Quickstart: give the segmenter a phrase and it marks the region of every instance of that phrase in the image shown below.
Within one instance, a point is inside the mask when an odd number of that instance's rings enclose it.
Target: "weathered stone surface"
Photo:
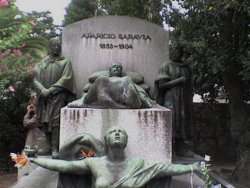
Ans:
[[[79,97],[84,86],[87,82],[87,77],[94,72],[105,70],[110,66],[111,62],[118,61],[122,63],[124,70],[135,71],[142,74],[145,78],[145,82],[150,85],[151,91],[153,90],[154,82],[161,64],[168,59],[168,50],[169,36],[167,31],[160,26],[138,18],[123,16],[98,16],[100,17],[89,18],[72,24],[64,28],[63,33],[63,42],[62,51],[63,55],[71,60],[77,84],[78,95]]]
[[[89,133],[102,140],[106,129],[112,126],[122,126],[127,132],[129,137],[126,149],[127,155],[143,158],[151,162],[164,162],[170,163],[172,159],[172,142],[171,111],[162,107],[147,109],[132,110],[110,109],[75,108],[68,108],[66,107],[61,109],[61,119],[60,142],[60,147],[68,139],[75,135],[75,134],[84,132]]]

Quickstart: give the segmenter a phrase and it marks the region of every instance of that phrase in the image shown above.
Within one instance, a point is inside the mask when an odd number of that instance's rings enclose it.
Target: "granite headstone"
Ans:
[[[78,92],[77,90],[78,97],[81,95],[83,87],[87,82],[87,77],[94,72],[107,69],[113,61],[118,61],[122,63],[124,70],[135,71],[143,75],[146,83],[150,86],[152,92],[154,84],[154,80],[157,76],[161,64],[168,59],[168,47],[169,33],[160,26],[142,19],[125,16],[98,16],[73,23],[64,28],[62,36],[63,40],[62,52],[64,56],[71,60],[76,80]]]

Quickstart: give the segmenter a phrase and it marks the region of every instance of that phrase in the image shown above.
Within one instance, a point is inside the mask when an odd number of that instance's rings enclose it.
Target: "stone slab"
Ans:
[[[43,168],[42,167],[38,167],[28,175],[27,176],[23,176],[12,188],[56,188],[57,186],[58,176],[58,172],[51,171]]]
[[[104,109],[82,108],[71,108],[65,107],[61,109],[61,117],[60,140],[60,147],[68,139],[76,134],[85,132],[93,135],[97,138],[103,141],[105,130],[112,126],[119,126],[124,128],[128,134],[128,144],[126,148],[126,155],[143,158],[151,162],[158,162],[171,163],[172,159],[172,118],[171,111],[166,108],[162,107],[147,109],[121,109]]]
[[[39,166],[33,163],[30,163],[30,165],[24,166],[22,168],[18,168],[17,171],[17,179],[18,181],[22,179],[20,178],[22,178],[29,175],[30,174],[39,167]],[[42,158],[51,159],[51,156],[39,156],[39,158]]]
[[[62,38],[62,51],[63,55],[71,60],[73,69],[76,79],[78,94],[80,97],[83,87],[87,82],[87,77],[94,72],[98,71],[107,70],[113,61],[119,61],[123,66],[125,71],[135,71],[143,75],[146,83],[150,86],[152,95],[155,77],[157,77],[160,66],[163,62],[169,59],[169,33],[162,27],[151,22],[134,17],[122,16],[99,16],[83,20],[69,25],[63,29]]]
[[[30,164],[32,165],[24,166],[23,167],[18,169],[17,174],[17,179],[19,180],[23,177],[28,175],[38,167],[36,164],[32,163]]]

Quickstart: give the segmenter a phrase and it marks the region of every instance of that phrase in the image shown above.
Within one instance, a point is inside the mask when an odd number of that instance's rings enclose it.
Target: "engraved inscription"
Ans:
[[[115,45],[111,43],[102,43],[99,45],[101,49],[133,49],[133,45],[131,44],[121,44]]]
[[[100,49],[133,49],[133,44],[127,42],[135,40],[151,41],[152,40],[150,36],[146,34],[132,34],[130,33],[126,34],[122,33],[118,34],[108,33],[84,33],[81,35],[81,39],[110,39],[112,40],[117,39],[126,41],[123,43],[119,43],[117,44],[113,42],[104,43],[100,43],[99,45]]]

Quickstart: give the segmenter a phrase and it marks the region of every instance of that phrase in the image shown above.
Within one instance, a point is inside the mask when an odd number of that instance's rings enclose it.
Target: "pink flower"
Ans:
[[[7,56],[9,52],[8,51],[7,49],[6,51],[2,52],[0,52],[0,59],[1,59]]]
[[[0,0],[0,7],[5,7],[9,6],[9,4],[8,0]]]
[[[15,55],[22,55],[22,52],[18,49],[13,49],[14,56]]]
[[[4,58],[5,57],[5,53],[1,53],[0,51],[0,59]]]
[[[15,89],[13,85],[9,85],[8,88],[9,91],[11,92],[15,92]]]

